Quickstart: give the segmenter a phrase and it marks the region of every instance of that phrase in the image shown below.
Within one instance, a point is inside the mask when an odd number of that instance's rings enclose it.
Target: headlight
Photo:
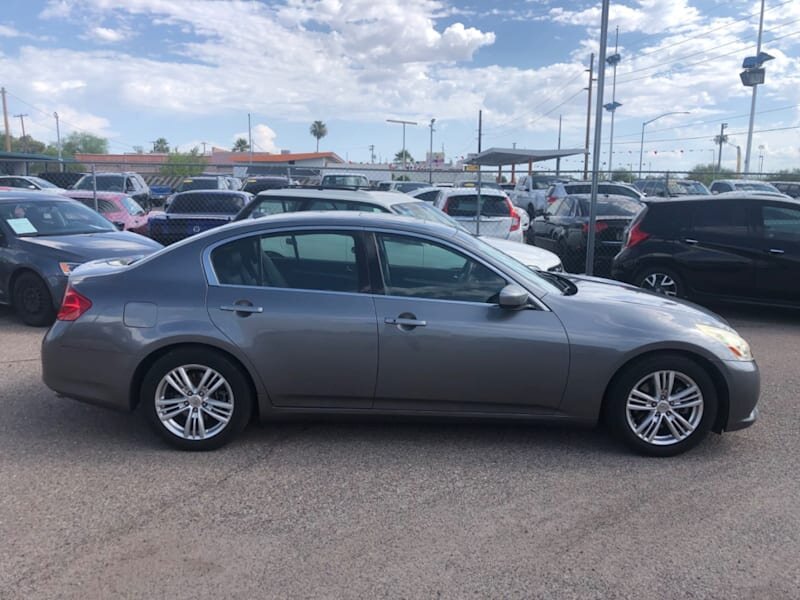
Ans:
[[[62,273],[67,276],[75,269],[82,263],[66,262],[60,262],[59,267]]]
[[[749,344],[733,330],[707,325],[700,324],[696,326],[701,333],[720,342],[730,351],[732,358],[736,360],[747,361],[753,360],[753,358]]]

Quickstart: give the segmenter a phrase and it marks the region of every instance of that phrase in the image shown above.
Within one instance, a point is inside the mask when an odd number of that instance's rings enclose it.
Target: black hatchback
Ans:
[[[741,302],[800,307],[800,202],[764,196],[740,195],[701,196],[648,201],[646,207],[632,223],[626,235],[624,247],[614,259],[611,273],[614,278],[663,294],[702,301],[711,299]]]

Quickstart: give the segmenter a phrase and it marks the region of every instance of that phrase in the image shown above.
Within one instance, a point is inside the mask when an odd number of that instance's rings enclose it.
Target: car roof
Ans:
[[[353,172],[337,172],[335,173],[328,173],[324,175],[323,176],[323,177],[332,176],[354,176],[363,177],[367,180],[369,178],[365,175],[361,173]]]
[[[735,184],[739,183],[750,184],[755,184],[753,183],[771,185],[771,182],[764,181],[752,179],[716,179],[712,183],[728,183]]]
[[[787,196],[778,196],[774,194],[764,193],[760,193],[756,191],[738,191],[736,192],[727,192],[709,195],[707,194],[670,197],[646,197],[643,201],[649,204],[671,203],[692,202],[709,202],[718,201],[723,202],[727,200],[741,198],[767,202],[772,201],[784,202],[800,206],[800,201],[791,198]]]
[[[75,202],[75,200],[66,196],[58,194],[35,191],[22,191],[0,190],[0,202],[5,203],[23,202],[33,200],[41,200],[71,202]]]
[[[638,203],[637,199],[633,198],[630,196],[622,194],[616,194],[598,193],[597,197],[605,200],[608,199],[618,199],[625,200],[631,202]],[[566,198],[587,199],[591,198],[591,194],[585,193],[573,193],[563,197]]]
[[[358,189],[352,189],[289,188],[289,189],[266,190],[259,193],[256,198],[259,199],[272,197],[283,198],[303,198],[326,200],[336,200],[362,202],[387,208],[395,204],[413,201],[423,202],[411,196],[392,191],[382,191]]]
[[[477,195],[477,186],[475,187],[464,187],[442,188],[440,189],[445,197],[456,195]],[[481,195],[488,195],[500,197],[507,197],[504,191],[495,187],[488,187],[484,188],[482,185],[481,190]]]
[[[191,190],[187,190],[176,193],[174,197],[192,195],[231,195],[252,196],[252,194],[243,190],[219,189],[195,189]]]

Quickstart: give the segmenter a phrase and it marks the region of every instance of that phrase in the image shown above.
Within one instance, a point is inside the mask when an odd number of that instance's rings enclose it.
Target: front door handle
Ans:
[[[263,307],[259,307],[250,305],[240,304],[236,304],[234,305],[224,305],[220,306],[220,310],[225,311],[232,312],[253,314],[254,313],[263,313]]]
[[[785,251],[781,249],[773,248],[771,248],[767,251],[771,254],[777,255],[781,255],[785,253]]]
[[[698,244],[698,240],[689,238],[684,239],[685,243],[692,245]]]
[[[425,327],[428,323],[425,321],[412,318],[406,318],[402,317],[392,318],[388,317],[384,319],[385,324],[391,325],[395,325],[401,328],[406,328]]]

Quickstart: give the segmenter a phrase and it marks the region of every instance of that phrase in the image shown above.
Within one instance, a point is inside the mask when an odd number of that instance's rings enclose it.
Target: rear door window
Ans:
[[[796,243],[800,242],[800,208],[778,205],[763,205],[761,208],[761,223],[764,238],[771,240]]]
[[[752,234],[746,203],[733,200],[723,200],[712,202],[696,202],[692,208],[692,230],[694,235],[700,238],[705,236],[712,237],[745,237]]]

